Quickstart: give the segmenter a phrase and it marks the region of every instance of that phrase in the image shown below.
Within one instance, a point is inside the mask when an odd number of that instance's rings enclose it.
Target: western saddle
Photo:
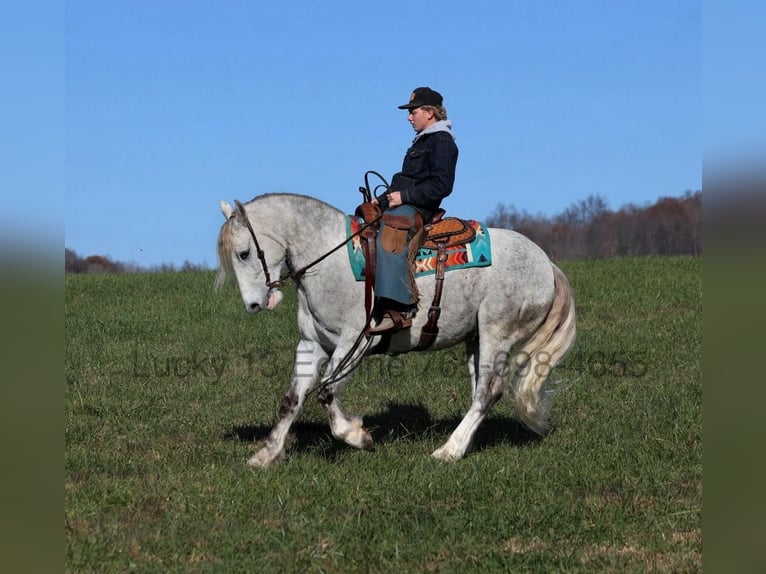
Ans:
[[[425,224],[420,247],[436,251],[435,289],[433,299],[428,311],[428,319],[422,330],[416,350],[425,350],[433,344],[439,332],[438,323],[441,312],[441,301],[448,248],[469,243],[475,238],[476,231],[464,220],[454,217],[444,217],[445,213],[444,209],[439,209],[429,222]],[[380,217],[379,207],[364,202],[356,211],[357,215],[362,217],[367,225],[360,234],[362,247],[365,258],[365,306],[368,330],[372,313],[373,287],[375,282],[376,252],[376,237],[378,232]],[[412,266],[409,272],[415,274]]]

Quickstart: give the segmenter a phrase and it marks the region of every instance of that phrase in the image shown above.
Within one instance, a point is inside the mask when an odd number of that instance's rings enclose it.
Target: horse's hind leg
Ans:
[[[277,460],[284,457],[284,447],[286,438],[293,423],[301,412],[306,394],[313,386],[318,378],[321,367],[326,361],[327,355],[319,345],[311,341],[301,340],[296,348],[296,360],[291,383],[282,401],[277,422],[260,450],[248,460],[248,465],[252,467],[265,467]]]
[[[432,457],[447,461],[460,459],[467,453],[471,446],[475,434],[478,428],[483,421],[494,404],[502,397],[505,384],[503,377],[492,373],[490,369],[482,369],[474,395],[471,407],[456,429],[452,433],[446,443],[432,453]]]
[[[502,372],[497,372],[493,365],[494,357],[486,351],[487,345],[483,345],[485,351],[481,352],[476,342],[466,342],[466,355],[473,388],[473,400],[470,408],[458,426],[453,432],[445,444],[431,454],[435,458],[448,461],[462,458],[471,447],[476,431],[496,402],[502,397],[506,382]],[[514,341],[509,340],[500,345],[492,345],[491,349],[510,348]]]
[[[480,365],[479,367],[479,345],[478,338],[473,338],[465,342],[465,354],[471,383],[472,397],[475,393],[479,382]]]

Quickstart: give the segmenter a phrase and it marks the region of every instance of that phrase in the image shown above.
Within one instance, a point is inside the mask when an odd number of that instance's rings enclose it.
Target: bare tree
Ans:
[[[687,254],[700,255],[702,251],[702,192],[686,192],[682,198],[661,198],[653,205],[644,207],[628,204],[616,212],[611,211],[605,198],[598,195],[590,195],[585,199],[574,203],[552,218],[520,212],[514,206],[498,205],[487,221],[490,226],[513,229],[525,235],[543,247],[553,258],[560,259],[625,256]]]

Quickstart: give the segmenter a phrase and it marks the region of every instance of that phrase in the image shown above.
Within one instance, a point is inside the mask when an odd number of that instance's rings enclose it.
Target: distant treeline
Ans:
[[[489,226],[512,229],[528,237],[543,248],[552,258],[562,260],[568,259],[655,255],[702,255],[702,191],[689,192],[679,198],[663,197],[654,204],[646,206],[625,205],[617,211],[610,210],[605,199],[600,196],[591,196],[574,204],[552,218],[518,211],[512,206],[499,204],[486,222]]]
[[[633,205],[624,206],[617,211],[609,210],[606,200],[599,196],[591,196],[572,205],[556,216],[532,215],[525,211],[520,212],[510,205],[499,204],[486,220],[487,226],[512,229],[527,236],[544,249],[553,259],[599,258],[621,256],[702,254],[702,191],[687,193],[679,198],[661,198],[654,205],[640,207]],[[65,249],[65,273],[124,273],[194,271],[207,269],[207,267],[186,261],[179,267],[169,264],[147,268],[115,261],[100,255],[81,256],[69,249]]]
[[[179,268],[172,264],[164,264],[147,268],[136,265],[113,261],[107,257],[99,255],[92,255],[85,257],[81,257],[71,249],[65,248],[65,273],[125,273],[195,271],[208,269],[207,267],[186,261]]]

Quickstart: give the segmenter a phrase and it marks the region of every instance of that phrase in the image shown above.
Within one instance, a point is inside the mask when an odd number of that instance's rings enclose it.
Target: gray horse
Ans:
[[[574,300],[568,280],[537,245],[514,231],[491,228],[492,266],[449,271],[445,274],[439,334],[429,351],[464,343],[473,396],[470,409],[445,443],[431,455],[441,460],[460,460],[470,448],[477,429],[502,394],[511,376],[516,417],[527,427],[542,436],[548,429],[552,394],[542,388],[552,368],[561,361],[574,342],[576,333]],[[338,395],[362,357],[372,349],[381,337],[359,338],[366,322],[363,283],[355,281],[345,249],[338,249],[315,265],[309,272],[296,276],[299,337],[292,379],[281,404],[278,419],[262,448],[247,461],[250,466],[265,467],[283,457],[286,435],[300,413],[308,392],[319,386],[318,398],[326,409],[333,436],[357,448],[369,449],[374,442],[359,418],[343,414]],[[219,204],[226,219],[218,238],[219,270],[215,286],[220,287],[227,276],[234,273],[246,311],[252,313],[274,308],[281,300],[280,283],[271,276],[308,265],[342,244],[346,236],[345,213],[317,199],[293,194],[266,194],[234,209],[224,201]],[[393,333],[387,353],[405,353],[416,348],[427,314],[424,307],[414,318],[412,328]],[[428,276],[417,279],[421,307],[430,303],[434,290],[434,278]]]

